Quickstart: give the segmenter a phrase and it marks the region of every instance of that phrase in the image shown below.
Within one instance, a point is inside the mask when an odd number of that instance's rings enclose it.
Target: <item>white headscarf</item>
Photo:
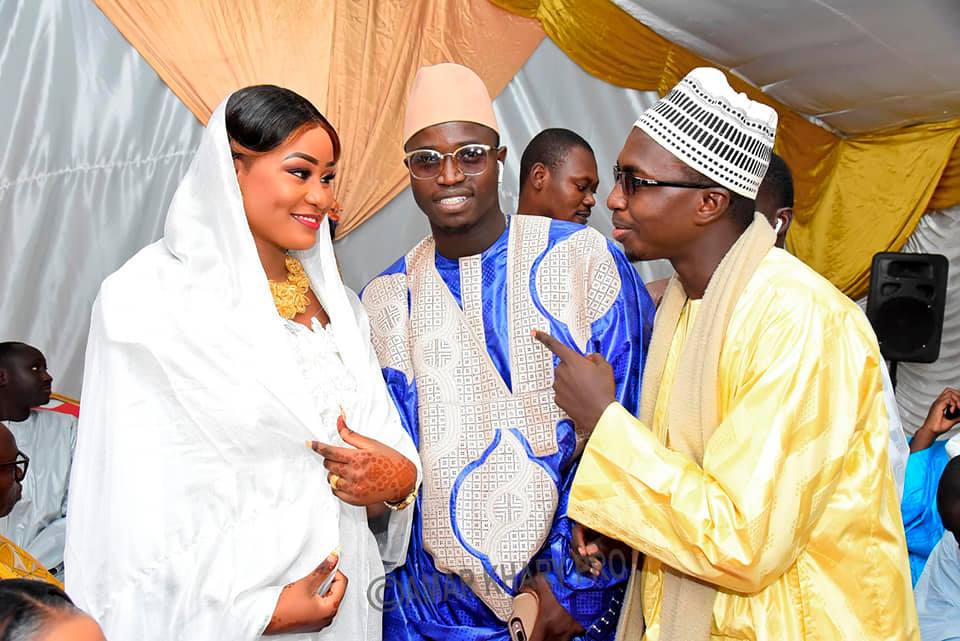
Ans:
[[[302,380],[287,330],[278,315],[245,216],[225,126],[225,102],[213,113],[196,155],[169,208],[164,238],[141,251],[104,282],[94,305],[86,359],[79,436],[72,476],[65,558],[67,589],[78,605],[96,618],[113,641],[244,641],[257,639],[267,625],[283,586],[307,575],[343,540],[342,568],[351,582],[335,623],[323,633],[296,638],[380,639],[380,612],[369,609],[366,588],[383,569],[363,509],[347,505],[332,496],[320,458],[304,445],[307,439],[333,440],[320,423]],[[368,321],[355,295],[341,283],[325,218],[314,249],[297,253],[332,324],[337,348],[358,385],[358,399],[347,415],[352,429],[392,446],[419,465],[416,450],[390,400],[369,341]],[[389,561],[403,562],[412,509],[391,518]]]

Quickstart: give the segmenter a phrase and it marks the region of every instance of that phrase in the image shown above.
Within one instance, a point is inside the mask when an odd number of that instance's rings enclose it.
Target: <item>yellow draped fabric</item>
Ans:
[[[64,585],[51,575],[41,564],[25,551],[10,540],[0,534],[0,579],[30,579],[48,582],[62,589]]]
[[[912,127],[897,131],[842,138],[814,124],[735,76],[728,76],[733,87],[775,108],[780,116],[776,148],[792,168],[796,184],[796,217],[787,241],[790,250],[855,299],[866,293],[873,253],[899,250],[927,208],[943,208],[960,203],[960,153],[955,148],[960,132],[960,119],[941,124]],[[667,40],[607,0],[492,0],[495,4],[523,16],[539,20],[548,36],[590,74],[619,86],[665,93],[694,67],[713,64]]]
[[[369,218],[409,183],[402,161],[401,124],[408,88],[419,66],[453,61],[473,68],[484,80],[492,96],[500,93],[543,39],[541,25],[502,10],[485,0],[463,0],[454,4],[443,0],[349,0],[242,2],[228,0],[94,0],[99,8],[203,123],[229,92],[250,84],[269,83],[289,87],[310,99],[334,124],[343,142],[343,156],[339,164],[335,193],[344,210],[337,232],[341,237]]]
[[[703,466],[661,444],[655,435],[660,425],[646,426],[616,403],[607,408],[588,443],[570,494],[568,513],[573,519],[626,543],[647,555],[641,572],[642,610],[647,624],[646,641],[659,640],[664,563],[718,587],[711,632],[712,641],[750,639],[761,641],[917,641],[919,636],[898,499],[889,465],[887,419],[882,394],[879,348],[864,314],[830,284],[784,251],[773,249],[747,285],[730,318],[720,355],[717,388],[720,422],[704,451]],[[667,361],[678,359],[683,336],[674,342]],[[659,393],[653,422],[664,420],[658,406],[666,398]],[[663,384],[676,367],[667,362]]]

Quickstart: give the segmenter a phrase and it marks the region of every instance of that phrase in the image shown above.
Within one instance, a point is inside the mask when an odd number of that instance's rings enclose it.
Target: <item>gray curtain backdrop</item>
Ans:
[[[40,348],[47,356],[57,392],[79,396],[90,309],[101,281],[142,247],[161,236],[165,209],[200,140],[201,125],[90,0],[5,0],[0,3],[0,197],[0,340],[23,340]]]

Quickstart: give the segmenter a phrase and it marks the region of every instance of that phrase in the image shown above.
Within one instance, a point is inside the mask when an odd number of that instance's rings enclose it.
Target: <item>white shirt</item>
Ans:
[[[922,641],[960,641],[960,545],[952,533],[947,531],[930,555],[915,589],[915,595]]]
[[[19,450],[25,453],[30,459],[26,476],[22,483],[22,497],[7,517],[0,518],[0,533],[27,551],[53,573],[59,574],[63,562],[66,525],[66,510],[70,473],[77,432],[77,419],[71,415],[47,410],[32,410],[25,421],[6,423],[16,439]]]

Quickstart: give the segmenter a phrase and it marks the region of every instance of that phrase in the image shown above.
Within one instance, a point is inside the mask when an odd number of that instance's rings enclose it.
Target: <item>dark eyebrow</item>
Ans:
[[[307,154],[299,152],[292,152],[285,157],[284,160],[296,157],[296,158],[300,158],[309,162],[312,164],[317,165],[318,163],[317,159]]]

